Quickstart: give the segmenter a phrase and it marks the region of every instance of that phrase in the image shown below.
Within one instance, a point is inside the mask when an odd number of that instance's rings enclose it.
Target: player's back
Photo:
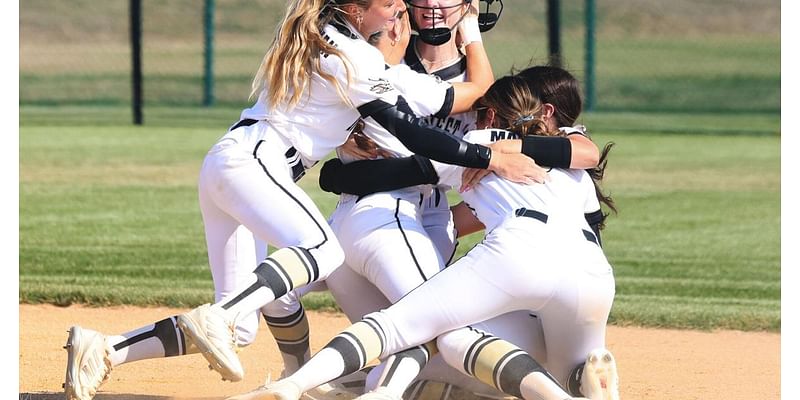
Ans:
[[[548,223],[554,226],[563,226],[588,228],[584,214],[588,198],[595,197],[594,185],[590,176],[585,170],[551,168],[548,173],[548,180],[540,184],[521,184],[512,182],[493,174],[488,175],[470,190],[460,195],[489,231],[522,209],[533,210],[547,215]],[[464,139],[476,143],[490,143],[495,140],[516,138],[512,132],[495,129],[470,131]],[[438,163],[434,163],[439,174],[440,181],[458,187],[461,183],[461,168]]]

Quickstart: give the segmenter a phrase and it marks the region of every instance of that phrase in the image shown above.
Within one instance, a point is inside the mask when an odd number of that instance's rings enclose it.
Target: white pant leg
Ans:
[[[572,284],[562,289],[558,299],[538,313],[542,322],[547,355],[547,368],[555,378],[565,385],[570,372],[578,365],[584,362],[589,352],[597,348],[605,347],[606,328],[615,293],[615,281],[612,272],[585,272],[578,274]]]
[[[339,220],[336,232],[345,250],[347,265],[377,287],[389,301],[394,302],[440,271],[443,266],[442,260],[422,225],[418,214],[420,193],[393,193],[378,193],[362,199],[357,202],[340,203],[341,210],[337,210],[335,217]]]
[[[381,312],[374,318],[387,320],[385,354],[390,354],[399,350],[425,342],[445,332],[489,319],[514,310],[538,311],[544,309],[561,292],[561,285],[569,285],[575,274],[575,268],[564,268],[563,257],[569,257],[570,252],[561,251],[564,245],[569,249],[570,243],[562,243],[550,237],[552,232],[539,222],[528,218],[516,218],[510,220],[488,234],[484,240],[463,257],[388,309]]]
[[[422,216],[423,225],[430,239],[444,261],[445,265],[449,264],[454,256],[457,245],[457,240],[453,218],[445,191],[440,188],[434,188],[430,197],[426,198],[423,205]]]
[[[209,241],[209,254],[224,254],[232,249],[221,244],[230,242],[231,227],[240,224],[252,232],[260,241],[271,244],[278,248],[295,246],[307,248],[314,257],[319,273],[319,279],[323,279],[343,262],[343,252],[325,219],[308,195],[292,181],[284,155],[285,145],[277,140],[263,142],[258,148],[258,158],[254,158],[255,149],[250,149],[230,141],[222,141],[209,151],[200,173],[199,186],[203,215],[214,215],[213,219],[204,220],[206,235],[215,239]],[[252,273],[258,263],[247,266],[236,263],[223,263],[221,268],[211,267],[224,270],[242,268]],[[249,273],[240,288],[256,281],[255,274]],[[236,257],[225,257],[221,260],[229,260]]]
[[[200,190],[199,195],[200,208],[204,224],[210,270],[212,275],[215,291],[214,301],[217,302],[234,291],[239,287],[246,284],[255,266],[260,262],[259,253],[266,254],[266,245],[263,252],[259,252],[253,233],[216,206],[205,191]],[[237,320],[237,341],[242,346],[248,345],[255,339],[259,326],[259,315],[255,313]]]
[[[346,265],[344,265],[330,274],[326,281],[327,287],[334,298],[337,304],[342,310],[351,322],[355,323],[360,320],[367,314],[390,306],[391,304],[375,285]]]

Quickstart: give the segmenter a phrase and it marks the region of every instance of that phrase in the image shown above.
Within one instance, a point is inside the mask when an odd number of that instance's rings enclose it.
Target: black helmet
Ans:
[[[479,11],[478,20],[481,33],[482,32],[486,32],[492,29],[498,21],[503,9],[503,4],[502,0],[479,0],[483,3],[486,3],[486,7],[485,11],[481,11],[479,6]],[[499,9],[497,13],[490,12],[489,9],[494,3],[499,3]]]

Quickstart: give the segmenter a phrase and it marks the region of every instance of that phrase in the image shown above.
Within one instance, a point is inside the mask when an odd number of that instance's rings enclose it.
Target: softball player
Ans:
[[[545,66],[535,66],[520,72],[519,76],[525,78],[531,91],[546,99],[545,110],[539,117],[547,124],[549,130],[555,130],[558,124],[573,124],[581,109],[581,104],[578,83],[573,76],[563,69]],[[506,339],[530,353],[538,360],[547,360],[541,325],[538,318],[527,312],[513,312],[473,326]],[[480,126],[491,126],[494,117],[505,121],[512,120],[516,111],[514,106],[506,104],[508,96],[492,95],[491,91],[477,103],[481,111]],[[610,210],[616,211],[613,201],[596,187],[597,194],[591,193],[587,196],[584,207],[584,214],[587,221],[592,227],[599,243],[599,234],[604,216],[601,211],[598,199],[602,200]],[[478,222],[465,223],[464,219],[473,219],[471,211],[463,202],[454,208],[454,213],[459,214],[458,222],[459,232],[469,233],[484,229],[483,225]],[[339,169],[338,174],[350,175],[350,181],[338,180],[338,182],[358,182],[362,185],[370,186],[375,184],[356,168],[354,163]],[[597,168],[590,169],[589,173],[593,180],[602,178],[606,158],[612,144],[608,144],[603,151]],[[579,367],[565,384],[569,384],[575,394],[579,392],[575,389],[581,384],[580,375],[585,368]],[[396,171],[404,176],[403,182],[423,182],[426,177],[414,177],[415,168],[411,168],[406,171]],[[423,376],[436,380],[452,382],[452,376],[436,368],[436,375],[432,375],[426,370]],[[579,126],[575,128],[561,128],[562,134],[573,136],[585,134],[585,128]],[[371,164],[369,170],[379,177],[383,173],[377,165],[386,161],[361,162],[361,164]],[[482,339],[478,330],[472,330],[475,339]],[[588,357],[590,361],[604,360],[605,357]],[[395,167],[402,165],[398,160],[391,160]],[[327,164],[321,175],[321,180],[326,177]],[[368,188],[358,188],[362,194],[368,193]],[[334,191],[342,191],[343,187],[334,187]],[[380,185],[387,185],[384,178]],[[438,391],[442,386],[434,386]],[[459,386],[466,387],[462,382]]]
[[[392,21],[405,6],[392,0],[295,0],[289,4],[285,18],[254,82],[254,93],[259,93],[256,105],[242,112],[241,120],[211,148],[204,161],[198,184],[212,271],[223,270],[215,263],[236,262],[237,241],[243,228],[279,249],[244,277],[233,278],[235,287],[214,305],[205,305],[182,315],[143,328],[143,337],[157,337],[167,354],[174,348],[180,355],[189,346],[182,338],[185,334],[226,380],[241,380],[243,372],[235,352],[239,339],[248,340],[244,331],[255,332],[258,318],[255,311],[293,289],[324,278],[343,262],[344,254],[329,226],[312,201],[295,183],[309,167],[346,140],[356,120],[369,117],[377,121],[414,151],[447,162],[494,170],[517,181],[529,182],[537,171],[534,163],[523,156],[500,154],[492,156],[490,148],[459,141],[441,131],[421,125],[391,84],[385,79],[382,56],[363,39]],[[72,328],[67,342],[68,360],[65,388],[68,398],[91,398],[111,369],[110,353],[104,335]],[[442,113],[448,113],[455,97],[450,89],[443,93]],[[119,345],[125,347],[141,338],[137,336]],[[230,278],[212,273],[216,281]],[[483,51],[475,46],[468,46],[468,51]],[[298,37],[306,38],[304,43],[293,42]],[[225,282],[214,283],[222,287],[229,287]],[[251,241],[245,251],[253,251]],[[250,329],[234,329],[248,324]]]
[[[430,196],[420,194],[415,187],[404,192],[392,191],[366,197],[344,196],[332,218],[343,222],[332,225],[345,248],[346,263],[360,274],[375,282],[389,298],[398,298],[447,264],[456,252],[456,233],[446,193],[450,188],[446,185],[437,185]],[[466,77],[466,60],[450,31],[457,26],[461,28],[469,17],[460,11],[465,2],[461,0],[440,1],[433,7],[426,7],[427,2],[409,1],[413,24],[418,33],[412,40],[404,58],[404,63],[419,72],[431,74],[449,82],[463,82]],[[401,354],[392,356],[390,365],[382,365],[394,372],[385,379],[369,385],[384,385],[398,398],[416,376],[428,358]],[[464,112],[442,117],[433,116],[424,119],[430,124],[443,128],[456,137],[463,137],[464,133],[475,128],[475,112]],[[575,154],[585,156],[585,160],[567,160],[567,166],[587,168],[596,166],[597,147],[584,137],[582,141],[574,141]],[[350,296],[353,285],[346,281],[337,283],[330,279],[328,285],[335,297]],[[528,332],[538,321],[522,311],[517,318],[504,317],[503,321],[514,319],[523,321],[522,332]],[[517,343],[527,349],[542,348],[527,345],[535,342],[516,334]],[[436,252],[444,261],[426,266],[425,259],[431,259]],[[361,181],[350,176],[339,177],[357,184]],[[352,158],[339,154],[343,162],[352,162]],[[474,21],[472,32],[479,31],[478,22]],[[436,251],[432,252],[427,240],[432,240]],[[403,268],[404,265],[417,265],[416,269]],[[441,368],[433,369],[438,376],[442,375]],[[376,367],[371,374],[379,373],[381,369]],[[413,205],[418,198],[421,208]],[[460,29],[463,38],[464,33],[471,30]],[[390,146],[381,141],[379,147]],[[401,230],[386,228],[394,225]],[[426,354],[418,349],[414,354]],[[386,213],[385,219],[380,216],[382,211]],[[420,218],[423,230],[418,228]],[[450,38],[446,41],[440,40],[445,36]],[[436,28],[442,24],[448,28]],[[582,146],[590,150],[580,150]]]
[[[522,398],[564,399],[569,397],[552,377],[527,354],[505,341],[492,337],[476,346],[474,342],[460,340],[466,328],[450,331],[514,310],[530,310],[542,318],[550,369],[561,381],[590,354],[585,379],[607,383],[602,393],[591,393],[592,398],[617,399],[614,368],[591,369],[595,361],[606,361],[613,366],[613,358],[606,350],[592,351],[595,347],[604,347],[605,325],[614,295],[614,275],[584,216],[585,199],[594,193],[593,181],[584,170],[551,169],[549,180],[541,185],[519,185],[495,176],[488,176],[463,196],[488,232],[485,238],[463,258],[424,283],[388,309],[369,315],[337,336],[296,373],[269,386],[267,391],[272,399],[296,399],[305,390],[339,375],[357,370],[376,357],[426,342],[439,334],[438,346],[450,364],[512,395]],[[528,103],[510,124],[520,133],[540,130],[543,124],[535,119],[543,107],[528,93]],[[492,86],[501,95],[510,96],[526,84],[520,77],[505,77]],[[437,173],[443,181],[459,185],[462,171],[437,164]],[[470,132],[469,140],[487,142],[499,135],[496,129]],[[465,296],[480,296],[480,302],[459,300]]]
[[[405,193],[407,201],[401,201],[404,195],[394,191],[366,197],[344,196],[332,218],[342,220],[335,233],[341,240],[355,245],[344,244],[347,264],[382,287],[383,292],[388,285],[392,289],[401,288],[393,294],[405,292],[430,276],[430,271],[437,271],[450,262],[456,250],[456,232],[446,194],[450,187],[442,184],[435,186],[430,196],[417,196],[414,188]],[[413,24],[420,34],[413,37],[403,62],[418,72],[429,73],[451,82],[462,82],[466,76],[466,63],[454,36],[442,44],[440,37],[444,35],[438,25],[445,25],[449,35],[450,26],[463,25],[464,16],[453,10],[465,3],[460,0],[439,1],[435,7],[427,7],[424,1],[409,1]],[[391,357],[392,382],[382,380],[371,385],[384,385],[398,398],[416,376],[428,358],[402,354]],[[566,164],[559,165],[579,168],[588,168],[597,166],[597,147],[584,136],[570,142],[564,141],[573,150],[568,153]],[[428,123],[445,129],[456,137],[463,137],[464,133],[475,128],[476,118],[475,111],[425,119]],[[536,331],[538,320],[523,311],[515,317],[505,316],[497,323],[488,322],[484,329],[490,331],[515,332],[506,328],[507,321],[515,320],[520,322],[520,332]],[[424,260],[426,255],[431,256],[430,244],[424,243],[426,239],[432,240],[436,251],[444,260],[426,273]],[[515,343],[529,351],[543,348],[535,338],[522,335],[514,335]],[[328,286],[335,296],[346,296],[353,291],[350,284],[329,282]],[[363,187],[363,181],[353,176],[344,175],[337,178]],[[372,173],[383,180],[391,176],[402,179],[400,173],[387,171],[387,175]],[[433,368],[427,376],[449,375],[439,368]],[[417,265],[417,272],[403,268],[400,264]],[[390,224],[396,224],[402,231],[398,232],[386,228]],[[413,199],[420,198],[421,207],[413,207]],[[386,219],[380,217],[381,210],[390,212]],[[402,256],[401,251],[411,253],[411,259]],[[424,232],[416,226],[421,218]],[[346,163],[353,159],[339,156]],[[405,205],[407,212],[398,211]],[[371,375],[381,371],[376,368]],[[416,355],[425,353],[415,350]],[[375,205],[381,199],[383,204]]]
[[[448,263],[455,251],[455,233],[446,194],[448,185],[438,185],[429,196],[429,188],[414,187],[373,194],[366,197],[343,195],[331,219],[331,224],[345,251],[345,264],[379,288],[382,294],[392,303],[429,278]],[[405,63],[416,71],[436,76],[444,81],[463,82],[467,79],[466,60],[460,52],[454,37],[440,46],[427,45],[423,40],[413,40],[405,55]],[[419,347],[393,356],[379,367],[372,370],[367,386],[368,390],[381,386],[385,392],[399,398],[416,377],[433,353]],[[460,12],[465,4],[463,0],[449,0],[427,9],[426,14],[415,12],[418,5],[413,1],[409,2],[418,32],[424,33],[426,29],[421,29],[428,14],[440,15],[446,24],[457,26],[462,37],[471,37],[467,32],[475,32],[480,39],[476,6],[471,15]],[[327,286],[344,310],[349,298],[357,295],[356,287],[363,279],[339,270],[327,280]],[[430,124],[442,127],[455,136],[460,137],[475,126],[475,112],[465,112],[443,117],[432,116],[424,119]],[[440,64],[438,69],[430,71],[423,66],[412,43],[429,50],[433,47],[448,48],[457,54],[456,60]],[[365,132],[375,145],[395,157],[411,154],[399,144],[377,136],[372,132],[380,132],[367,122]],[[428,369],[427,376],[446,377],[456,376],[440,363],[437,367]],[[398,78],[391,82],[404,82],[400,92],[408,93],[418,89],[411,80]],[[525,347],[530,341],[525,334],[511,336]],[[355,157],[339,152],[339,158],[344,163],[355,161]],[[534,325],[536,320],[523,312],[527,325]],[[445,59],[447,52],[431,52],[439,59]],[[593,166],[592,158],[588,156],[585,167]],[[524,326],[520,333],[531,331],[532,327]],[[596,151],[596,146],[588,140],[589,147]],[[384,296],[380,296],[380,303],[386,303]],[[392,175],[401,175],[400,170]],[[370,298],[376,296],[364,293]],[[422,34],[415,37],[426,37]]]

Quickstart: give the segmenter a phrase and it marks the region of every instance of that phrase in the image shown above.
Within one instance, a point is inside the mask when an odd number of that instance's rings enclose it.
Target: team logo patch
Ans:
[[[392,84],[385,80],[381,79],[369,79],[376,82],[369,90],[377,94],[382,94],[394,90]]]

